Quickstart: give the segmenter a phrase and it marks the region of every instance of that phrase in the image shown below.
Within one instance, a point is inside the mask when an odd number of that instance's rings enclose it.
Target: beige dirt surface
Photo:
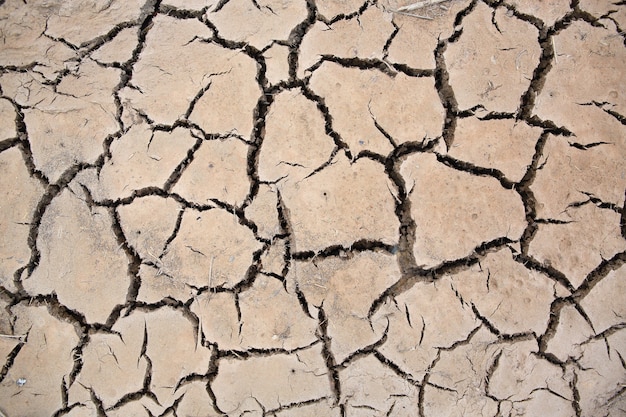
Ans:
[[[237,417],[625,417],[626,405],[626,1],[613,0],[0,0],[0,417]]]

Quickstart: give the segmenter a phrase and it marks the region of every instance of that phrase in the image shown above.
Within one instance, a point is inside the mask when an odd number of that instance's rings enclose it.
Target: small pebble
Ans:
[[[19,378],[16,382],[16,384],[20,387],[24,386],[26,384],[27,380],[24,378]]]

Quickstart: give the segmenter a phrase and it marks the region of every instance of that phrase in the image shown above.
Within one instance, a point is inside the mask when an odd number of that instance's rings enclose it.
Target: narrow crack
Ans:
[[[323,305],[318,307],[318,323],[317,336],[322,345],[322,355],[326,363],[328,374],[329,382],[334,396],[333,403],[336,406],[340,404],[341,396],[341,384],[337,367],[337,363],[331,348],[332,343],[332,339],[328,334],[328,318],[324,310]]]
[[[576,289],[565,274],[527,254],[540,224],[563,224],[567,221],[537,217],[538,201],[531,188],[539,170],[545,165],[544,149],[551,135],[572,138],[572,132],[534,114],[535,104],[556,61],[553,39],[574,22],[583,21],[600,28],[602,18],[615,22],[610,12],[598,19],[582,9],[576,0],[571,1],[570,10],[550,27],[538,17],[518,11],[518,7],[501,1],[484,0],[492,9],[492,23],[500,33],[506,29],[496,21],[496,10],[504,8],[509,16],[537,27],[541,56],[516,112],[493,111],[477,117],[478,106],[460,111],[450,80],[445,54],[447,47],[462,38],[464,20],[478,7],[478,0],[473,0],[455,16],[453,32],[448,39],[438,39],[434,52],[435,69],[418,69],[401,62],[388,62],[389,48],[404,29],[392,21],[393,29],[382,46],[383,58],[340,57],[323,53],[308,72],[314,72],[323,65],[377,72],[386,76],[432,77],[445,114],[440,138],[400,143],[369,111],[375,127],[394,148],[389,155],[363,150],[355,156],[334,126],[335,122],[324,97],[309,88],[310,75],[299,79],[300,48],[307,33],[318,21],[331,26],[339,21],[354,20],[361,25],[360,16],[379,2],[366,0],[356,10],[331,16],[321,15],[314,0],[306,0],[306,17],[292,28],[286,41],[275,41],[260,51],[245,41],[225,39],[208,17],[209,5],[196,10],[175,7],[157,0],[146,0],[137,19],[117,23],[103,34],[78,44],[43,31],[42,37],[71,49],[72,55],[50,80],[36,70],[40,63],[0,67],[0,74],[32,72],[41,75],[44,84],[60,95],[57,88],[65,77],[81,77],[80,66],[96,51],[113,41],[123,30],[137,28],[137,41],[127,62],[107,64],[93,60],[102,67],[120,69],[120,80],[112,92],[119,129],[102,140],[102,152],[93,164],[76,162],[53,183],[37,168],[24,115],[26,107],[3,95],[15,109],[15,136],[0,140],[0,153],[12,148],[19,149],[29,174],[45,188],[30,220],[27,244],[30,256],[27,264],[13,272],[14,293],[1,286],[0,299],[8,304],[7,311],[16,305],[45,306],[53,318],[73,324],[80,341],[72,350],[72,371],[61,380],[62,405],[53,415],[65,415],[87,404],[69,402],[70,391],[84,367],[82,354],[93,333],[116,334],[111,327],[136,310],[148,313],[167,306],[181,313],[191,322],[197,344],[212,350],[206,374],[192,372],[178,380],[174,391],[191,383],[204,383],[214,411],[223,416],[214,389],[222,359],[244,360],[275,355],[291,355],[320,344],[333,398],[317,397],[268,408],[252,395],[266,416],[332,401],[341,416],[349,415],[342,397],[341,373],[362,357],[373,357],[399,378],[418,389],[417,413],[426,416],[426,387],[457,393],[452,389],[430,382],[443,353],[467,345],[482,327],[502,342],[538,341],[538,351],[532,354],[564,370],[572,366],[571,403],[576,416],[584,415],[576,359],[562,361],[548,351],[548,344],[557,333],[563,308],[571,305],[594,330],[592,320],[580,304],[607,275],[626,264],[626,252],[621,251],[597,265]],[[153,132],[170,132],[178,128],[188,129],[195,141],[161,187],[151,186],[132,191],[130,197],[96,200],[87,185],[80,184],[87,207],[105,207],[117,245],[127,258],[129,283],[125,303],[116,305],[104,323],[88,323],[83,313],[62,305],[55,293],[33,297],[25,291],[23,283],[38,268],[42,255],[37,244],[43,218],[51,204],[83,170],[96,169],[99,178],[106,160],[112,161],[111,145],[129,131],[121,116],[131,109],[119,96],[126,87],[147,94],[132,84],[135,68],[146,51],[148,36],[158,15],[201,22],[213,33],[209,39],[196,38],[192,41],[211,43],[234,52],[243,53],[256,62],[255,80],[261,91],[252,113],[253,126],[249,139],[232,132],[225,134],[208,133],[189,119],[201,97],[211,89],[212,77],[229,73],[208,74],[181,118],[170,125],[157,124],[145,110],[136,110],[141,121],[147,123]],[[260,347],[223,350],[205,338],[199,317],[189,310],[200,294],[232,293],[240,335],[245,318],[240,307],[240,295],[252,288],[259,273],[279,280],[287,291],[290,272],[295,273],[297,264],[326,258],[349,259],[360,253],[382,253],[395,256],[402,276],[373,300],[367,313],[370,320],[382,306],[422,282],[432,282],[478,265],[487,254],[507,247],[511,250],[515,262],[563,286],[571,295],[553,299],[545,332],[539,335],[532,332],[506,333],[487,318],[472,301],[464,300],[453,286],[458,299],[470,307],[479,324],[466,338],[437,349],[437,357],[426,367],[423,379],[417,380],[381,352],[391,336],[388,324],[380,339],[349,354],[340,364],[336,362],[329,333],[329,318],[323,305],[313,307],[295,280],[293,293],[306,317],[317,319],[316,340],[308,345],[290,349]],[[298,251],[290,215],[277,182],[271,186],[276,188],[279,231],[272,239],[259,237],[259,225],[245,216],[245,211],[257,198],[261,184],[258,171],[268,115],[278,93],[295,89],[314,104],[324,121],[324,132],[333,140],[334,148],[328,160],[311,172],[310,177],[331,165],[340,151],[352,162],[364,157],[384,166],[395,202],[394,213],[399,222],[397,245],[374,239],[356,239],[351,245],[331,244],[317,251]],[[425,152],[434,152],[439,163],[477,177],[493,177],[504,189],[516,191],[524,204],[526,227],[519,242],[501,236],[478,244],[468,255],[428,268],[417,264],[414,253],[417,228],[411,209],[411,192],[400,170],[407,156]],[[156,267],[180,233],[183,216],[190,209],[199,211],[222,210],[233,214],[237,224],[251,231],[262,248],[254,252],[244,277],[230,289],[221,285],[192,288],[194,296],[182,301],[170,296],[151,303],[136,300],[142,283],[138,272],[142,264]],[[517,120],[542,129],[530,164],[520,182],[510,181],[500,169],[481,167],[435,150],[441,139],[449,150],[454,143],[458,118],[473,116],[483,120]],[[172,191],[206,140],[237,140],[248,146],[246,168],[249,190],[241,207],[214,198],[203,204],[189,201]],[[173,199],[180,207],[173,230],[166,239],[156,260],[142,259],[125,235],[118,209],[146,195]],[[146,398],[161,407],[161,415],[176,415],[187,394],[182,393],[167,404],[162,404],[151,390],[154,364],[148,353],[148,329],[145,323],[140,356],[147,364],[141,390],[124,394],[114,405],[105,410],[102,400],[91,386],[86,388],[98,416]],[[264,52],[275,44],[288,48],[288,79],[269,85]],[[602,200],[590,191],[583,193],[587,199],[569,204],[568,209],[590,204],[620,215],[620,233],[626,240],[626,207]],[[279,239],[284,242],[281,273],[262,271],[261,259]],[[490,385],[504,351],[500,350],[489,364],[484,380],[484,396],[497,402],[499,413],[505,400],[494,397]],[[28,335],[12,348],[0,373],[0,382],[4,381],[20,351],[27,344]],[[604,339],[609,354],[608,337],[624,329],[625,324],[620,322],[588,338],[583,344]],[[625,126],[626,118],[606,102],[591,101],[581,106],[595,106]],[[392,416],[399,404],[395,400],[381,409],[368,404],[350,406],[365,412],[377,410]],[[571,139],[568,145],[582,151],[612,143],[604,140],[582,144]],[[419,319],[410,315],[407,304],[402,312],[410,327],[418,329]],[[211,12],[222,10],[230,1],[220,0]],[[488,270],[487,291],[495,290],[495,284]],[[252,0],[256,9],[276,10]],[[425,323],[423,316],[419,345],[424,341]],[[624,387],[611,396],[610,403],[626,391]],[[563,398],[549,388],[538,388]],[[626,361],[617,353],[624,369]],[[202,252],[191,244],[190,250]],[[519,243],[520,253],[513,248]]]
[[[24,340],[25,341],[21,341],[14,347],[13,347],[6,357],[5,363],[0,371],[0,383],[2,383],[6,377],[14,362],[17,356],[26,343],[27,342],[28,334]]]

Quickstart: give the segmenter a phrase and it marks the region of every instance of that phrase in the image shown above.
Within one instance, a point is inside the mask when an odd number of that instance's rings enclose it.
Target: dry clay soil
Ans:
[[[355,416],[626,416],[626,2],[618,0],[455,0],[411,7],[391,0],[107,0],[0,0],[0,414],[8,416],[350,417]]]

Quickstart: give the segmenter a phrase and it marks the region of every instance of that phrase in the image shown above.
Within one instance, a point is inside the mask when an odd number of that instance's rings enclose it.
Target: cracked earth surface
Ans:
[[[626,34],[626,2],[617,0],[432,0],[411,6],[396,0],[136,0],[8,1],[0,2],[0,414],[15,416],[614,416],[626,416]]]

